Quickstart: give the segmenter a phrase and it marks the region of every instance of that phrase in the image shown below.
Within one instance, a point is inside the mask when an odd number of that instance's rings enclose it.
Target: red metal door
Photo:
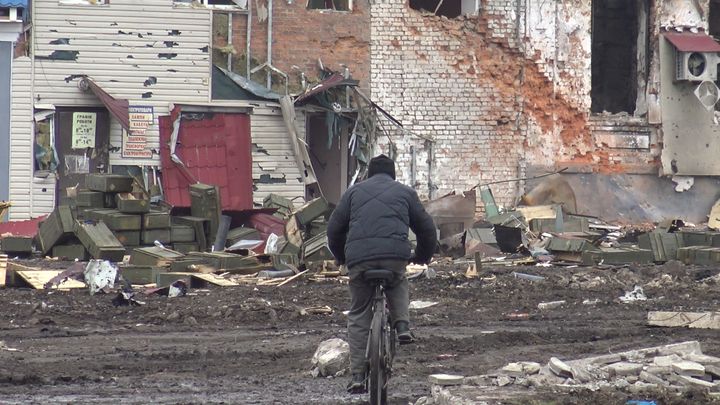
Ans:
[[[241,210],[253,208],[252,156],[251,151],[250,120],[248,113],[181,113],[180,129],[175,153],[184,164],[185,168],[171,160],[169,144],[173,130],[173,122],[178,112],[174,110],[172,115],[159,117],[160,126],[162,181],[166,201],[175,206],[190,207],[189,185],[198,182],[219,186],[223,210]]]

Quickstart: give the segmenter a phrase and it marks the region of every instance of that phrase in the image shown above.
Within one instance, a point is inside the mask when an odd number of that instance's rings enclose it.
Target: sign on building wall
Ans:
[[[96,113],[92,112],[73,112],[72,131],[72,148],[76,149],[95,148],[95,143],[96,125],[97,117]]]
[[[123,139],[123,157],[136,158],[152,158],[152,151],[147,149],[147,138],[146,134],[147,130],[154,122],[154,111],[152,106],[129,106],[129,132],[124,134]]]

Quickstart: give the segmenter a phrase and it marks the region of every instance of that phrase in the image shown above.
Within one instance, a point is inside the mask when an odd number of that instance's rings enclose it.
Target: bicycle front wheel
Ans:
[[[384,307],[378,305],[373,316],[370,332],[370,358],[369,383],[370,405],[384,405],[387,401],[387,390],[386,383],[387,375],[385,367],[385,361],[387,348],[385,334],[386,334],[384,318]]]

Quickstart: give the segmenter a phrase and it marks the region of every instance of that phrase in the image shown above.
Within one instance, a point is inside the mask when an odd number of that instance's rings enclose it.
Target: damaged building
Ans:
[[[719,168],[712,157],[716,151],[718,127],[713,106],[717,100],[717,42],[710,37],[720,29],[720,1],[645,0],[519,1],[421,0],[414,1],[386,0],[372,5],[371,87],[373,97],[411,131],[433,137],[432,143],[400,136],[384,150],[397,149],[402,178],[429,197],[498,181],[528,177],[567,168],[562,174],[576,191],[580,212],[614,220],[644,221],[680,216],[701,222],[717,198]],[[511,206],[532,182],[508,182],[491,186],[498,202]]]
[[[155,0],[139,5],[129,1],[37,0],[28,10],[33,26],[16,45],[12,69],[12,118],[10,126],[7,198],[11,201],[10,219],[34,218],[51,212],[67,188],[77,185],[82,174],[96,172],[130,173],[159,188],[171,204],[186,205],[178,191],[197,181],[219,183],[225,209],[245,209],[260,205],[267,194],[276,193],[298,202],[323,194],[332,204],[361,174],[367,156],[384,151],[399,161],[399,179],[430,199],[458,190],[489,185],[499,205],[514,205],[534,181],[513,181],[560,170],[576,193],[578,211],[612,220],[643,221],[679,216],[700,222],[717,198],[719,167],[712,157],[716,147],[717,56],[720,46],[711,36],[720,32],[720,2],[713,0],[589,0],[575,1],[435,0],[329,1]],[[476,212],[485,209],[478,198]]]
[[[323,80],[335,77],[369,89],[369,7],[351,2],[279,2],[157,0],[148,2],[85,0],[37,0],[27,6],[32,23],[19,42],[14,38],[16,56],[12,64],[12,116],[8,136],[9,163],[0,177],[13,180],[3,188],[2,199],[12,201],[10,220],[34,218],[50,213],[72,187],[83,186],[84,174],[102,172],[133,175],[173,205],[187,205],[187,185],[200,181],[219,185],[224,208],[240,210],[261,206],[266,195],[275,193],[301,203],[319,190],[318,183],[338,196],[347,183],[340,181],[336,171],[343,165],[348,172],[348,153],[342,153],[338,141],[347,145],[351,138],[345,128],[342,139],[329,139],[326,110],[313,99],[296,107],[293,101]],[[317,183],[304,144],[306,139],[322,181]],[[304,30],[307,21],[314,21],[321,30]],[[349,94],[342,112],[351,104]]]

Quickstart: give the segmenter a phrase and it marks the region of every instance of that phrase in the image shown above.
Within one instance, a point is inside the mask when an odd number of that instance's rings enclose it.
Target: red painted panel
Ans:
[[[185,164],[185,169],[171,161],[169,144],[172,133],[172,120],[170,116],[160,117],[161,161],[163,172],[163,185],[166,200],[174,206],[190,207],[188,188],[195,180],[207,184],[216,185],[220,188],[222,208],[226,210],[243,210],[252,208],[252,194],[253,190],[250,121],[248,114],[234,113],[208,113],[206,114],[193,114],[193,119],[181,119],[178,146],[175,153]],[[174,111],[172,117],[176,117],[178,112]]]

